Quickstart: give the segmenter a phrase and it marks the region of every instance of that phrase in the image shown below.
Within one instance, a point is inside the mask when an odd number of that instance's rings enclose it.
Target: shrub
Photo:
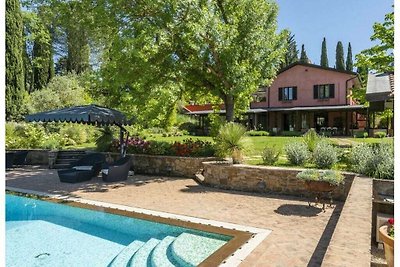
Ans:
[[[115,145],[113,141],[113,132],[110,127],[107,126],[100,130],[100,136],[95,140],[96,146],[98,151],[103,151],[103,152],[112,150],[112,146],[111,148],[112,144],[114,149],[115,149]]]
[[[87,131],[86,133],[85,125],[82,125],[70,124],[63,127],[62,127],[60,132],[61,136],[66,138],[69,142],[77,144],[82,144],[86,142],[88,138]],[[73,142],[70,141],[73,140]]]
[[[363,131],[356,131],[358,132],[354,132],[353,136],[356,138],[366,138],[368,137],[368,133]]]
[[[334,146],[326,142],[319,142],[316,146],[313,153],[313,160],[315,164],[316,164],[318,168],[331,168],[338,161],[338,157],[337,152]]]
[[[57,133],[53,133],[46,136],[44,141],[43,142],[42,148],[47,149],[52,149],[50,150],[57,149],[61,149],[65,144],[65,140]]]
[[[281,152],[275,145],[271,146],[266,146],[263,151],[262,154],[263,163],[266,165],[274,165],[279,158],[279,156]]]
[[[215,152],[214,148],[210,142],[209,142],[198,140],[195,141],[190,138],[191,139],[186,139],[181,142],[176,142],[172,145],[172,149],[173,155],[180,156],[212,156],[216,153]]]
[[[230,122],[222,126],[219,131],[217,137],[215,137],[217,155],[221,157],[228,156],[228,155],[232,157],[234,163],[238,163],[242,161],[242,157],[244,153],[248,148],[248,139],[245,138],[246,129],[242,125],[235,123]]]
[[[386,133],[384,132],[375,132],[374,135],[375,138],[382,138],[386,137]]]
[[[352,170],[358,173],[364,174],[371,177],[383,179],[394,179],[394,151],[393,144],[385,143],[379,143],[370,145],[366,144],[361,144],[353,147],[350,153],[349,158]]]
[[[299,131],[282,131],[280,134],[280,135],[285,136],[293,136],[295,137],[300,136],[303,134]]]
[[[252,131],[248,131],[246,134],[250,136],[269,136],[269,132],[265,131],[260,131],[250,130]]]
[[[329,170],[323,172],[319,172],[318,170],[309,169],[301,172],[296,175],[297,178],[300,179],[304,181],[322,181],[327,182],[333,185],[339,185],[344,182],[344,177],[341,173],[337,171]]]
[[[313,152],[318,142],[322,141],[322,137],[318,135],[315,129],[310,129],[303,135],[302,139],[305,144],[310,152]]]
[[[197,128],[198,127],[196,123],[192,122],[184,122],[186,123],[182,123],[179,127],[179,130],[184,131],[186,131],[190,133],[195,133],[195,132]]]
[[[308,150],[306,145],[302,142],[291,142],[293,143],[288,143],[285,147],[285,151],[288,159],[291,164],[298,165],[302,165],[308,160],[310,156],[310,152]]]

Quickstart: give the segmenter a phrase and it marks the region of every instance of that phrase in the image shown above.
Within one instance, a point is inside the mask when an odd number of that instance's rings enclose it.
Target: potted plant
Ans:
[[[321,198],[322,194],[326,193],[331,193],[336,187],[344,182],[344,176],[340,172],[331,170],[321,172],[317,170],[309,169],[301,172],[297,174],[297,178],[304,181],[307,189],[311,193],[315,193],[315,202],[318,203]],[[332,204],[332,198],[331,194],[329,194],[330,198],[330,204]],[[325,211],[325,203],[323,203],[323,211]],[[311,205],[310,200],[308,203],[310,207]]]
[[[242,125],[235,123],[230,122],[224,125],[219,129],[218,134],[215,138],[216,148],[217,155],[221,157],[229,156],[232,158],[233,164],[238,164],[243,162],[243,158],[244,154],[248,147],[248,140],[245,136],[246,130]]]
[[[387,263],[388,267],[393,267],[394,265],[394,219],[392,218],[388,220],[388,224],[384,225],[379,228],[379,236],[381,240],[382,240],[384,244],[385,256]]]
[[[337,186],[344,182],[344,176],[340,172],[331,170],[321,172],[317,170],[311,169],[307,169],[297,174],[297,178],[304,181],[307,186],[309,191],[316,192],[330,192],[334,190]]]

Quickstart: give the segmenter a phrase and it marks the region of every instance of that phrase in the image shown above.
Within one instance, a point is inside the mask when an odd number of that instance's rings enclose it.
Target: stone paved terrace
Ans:
[[[15,169],[6,173],[6,186],[57,194],[65,194],[76,197],[172,213],[268,229],[273,232],[242,262],[241,266],[369,266],[370,255],[365,255],[365,251],[359,251],[352,249],[343,257],[336,256],[347,249],[345,240],[351,240],[350,248],[355,244],[366,243],[364,247],[369,247],[368,232],[368,222],[361,226],[361,235],[356,237],[349,231],[344,230],[348,219],[356,220],[351,229],[359,222],[365,221],[363,214],[368,213],[368,203],[361,204],[364,211],[352,216],[347,213],[347,217],[340,216],[342,209],[351,212],[353,205],[358,205],[357,198],[352,189],[348,195],[352,198],[351,207],[347,207],[341,203],[337,203],[331,208],[327,208],[325,213],[319,208],[313,207],[309,208],[306,199],[301,198],[267,194],[247,193],[235,191],[222,190],[201,186],[196,183],[192,179],[136,175],[129,178],[126,182],[106,184],[102,182],[100,178],[95,178],[88,182],[76,184],[59,183],[56,170],[34,167],[23,169]],[[359,189],[369,192],[370,179],[362,182]],[[360,201],[364,201],[368,195],[364,194]],[[339,224],[344,228],[336,229]]]

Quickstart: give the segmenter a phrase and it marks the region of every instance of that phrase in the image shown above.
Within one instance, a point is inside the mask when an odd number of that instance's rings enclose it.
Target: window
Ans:
[[[279,101],[287,101],[296,100],[297,98],[297,87],[282,87],[280,88],[279,89]]]
[[[304,113],[301,115],[302,129],[306,129],[308,128],[307,119],[307,114]]]
[[[322,85],[314,85],[314,99],[325,99],[334,98],[335,88],[334,84],[324,84]]]

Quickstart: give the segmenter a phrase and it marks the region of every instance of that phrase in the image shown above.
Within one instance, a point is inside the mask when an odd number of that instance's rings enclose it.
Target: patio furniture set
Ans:
[[[61,182],[72,183],[76,183],[90,180],[93,178],[98,176],[101,171],[102,177],[103,182],[114,182],[127,180],[127,179],[131,165],[131,156],[126,156],[121,158],[110,165],[106,161],[104,154],[98,153],[90,153],[81,159],[70,164],[70,168],[57,171]]]

